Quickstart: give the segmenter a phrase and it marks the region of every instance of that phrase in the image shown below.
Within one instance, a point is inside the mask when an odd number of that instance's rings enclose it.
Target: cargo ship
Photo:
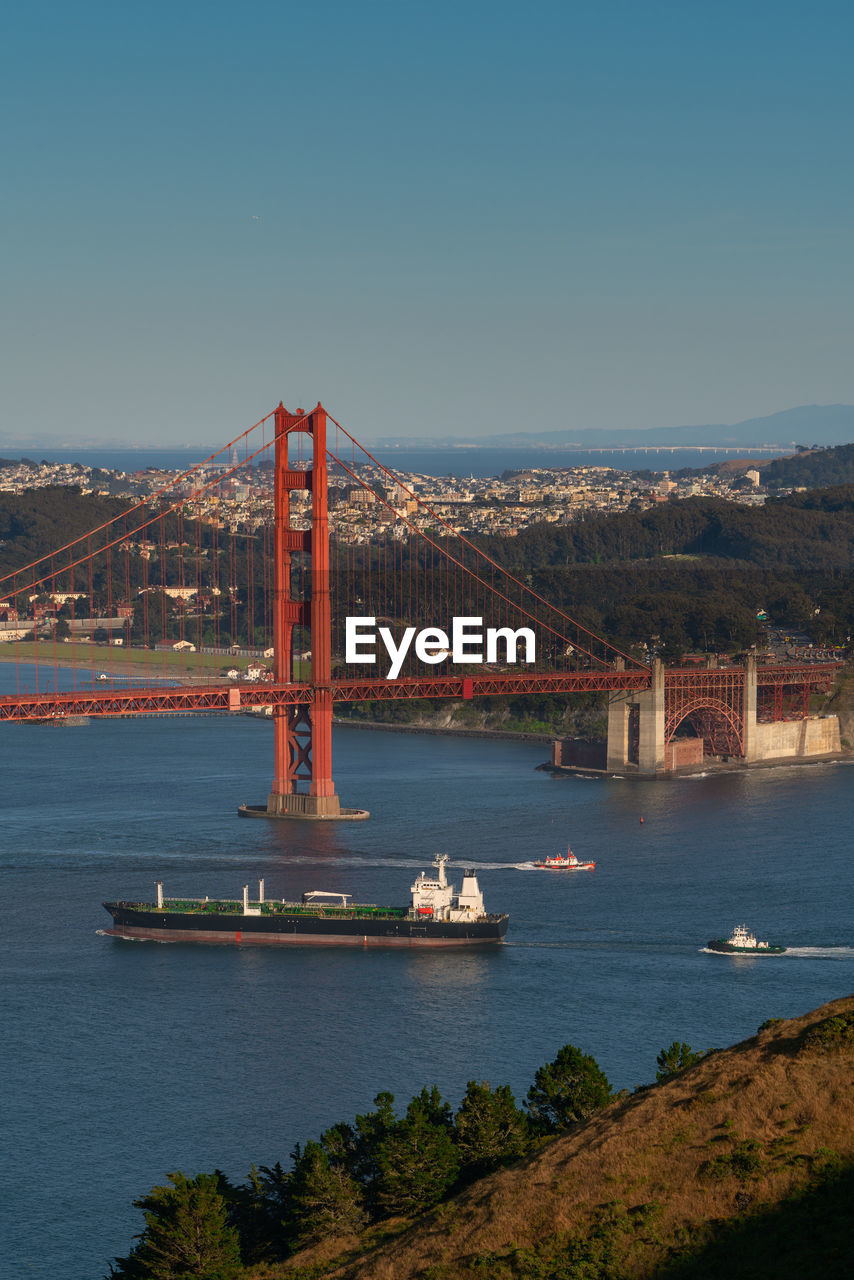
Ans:
[[[167,942],[193,942],[250,945],[289,945],[443,947],[503,942],[510,916],[486,913],[475,871],[465,869],[459,893],[446,877],[447,855],[436,855],[434,877],[422,871],[411,886],[412,899],[408,906],[388,907],[352,902],[349,894],[317,890],[304,892],[299,902],[266,898],[262,879],[257,899],[250,900],[248,886],[244,886],[242,900],[164,897],[162,882],[157,882],[155,903],[121,901],[103,903],[115,925],[104,934],[127,939]]]
[[[744,954],[748,955],[765,954],[779,955],[785,953],[786,947],[779,945],[771,944],[766,941],[758,941],[753,933],[749,932],[745,925],[736,925],[729,939],[715,939],[708,942],[707,949],[715,952],[727,954]]]

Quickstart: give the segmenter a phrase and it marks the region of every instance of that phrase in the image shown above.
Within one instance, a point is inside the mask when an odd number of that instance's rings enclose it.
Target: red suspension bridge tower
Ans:
[[[328,514],[327,415],[320,403],[309,414],[299,410],[293,415],[281,403],[275,411],[274,474],[274,525],[275,529],[273,623],[275,683],[290,684],[293,679],[294,628],[298,626],[311,634],[311,703],[274,707],[274,775],[266,809],[246,806],[240,811],[248,816],[314,819],[367,819],[367,811],[341,808],[332,777],[332,642]],[[311,557],[310,600],[294,598],[291,557],[295,552]],[[311,494],[311,529],[302,531],[291,526],[290,493],[305,489]],[[290,469],[289,438],[298,432],[309,436],[312,443],[312,466],[308,469]],[[299,783],[308,783],[307,790],[299,791]]]

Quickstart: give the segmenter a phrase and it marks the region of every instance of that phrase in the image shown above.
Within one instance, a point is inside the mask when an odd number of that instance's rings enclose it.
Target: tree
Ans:
[[[493,1090],[488,1082],[470,1081],[455,1118],[455,1131],[456,1143],[464,1172],[472,1179],[482,1176],[503,1164],[520,1157],[526,1149],[528,1136],[526,1116],[517,1108],[510,1086],[502,1085]]]
[[[228,1222],[228,1204],[222,1192],[222,1180],[219,1175],[201,1173],[191,1179],[181,1172],[167,1174],[171,1186],[155,1186],[146,1196],[133,1203],[143,1211],[146,1225],[128,1258],[117,1258],[118,1270],[111,1269],[111,1275],[129,1280],[235,1280],[240,1271],[240,1254],[237,1229]]]
[[[352,1135],[353,1151],[350,1164],[351,1172],[363,1189],[367,1206],[371,1212],[376,1208],[380,1178],[380,1153],[384,1143],[397,1124],[393,1108],[394,1095],[384,1090],[375,1097],[374,1104],[376,1110],[356,1117],[355,1131]]]
[[[376,1192],[378,1210],[384,1215],[421,1213],[443,1199],[456,1181],[459,1173],[460,1161],[452,1134],[453,1120],[450,1106],[442,1101],[438,1089],[434,1085],[431,1090],[424,1089],[409,1104],[405,1117],[394,1124],[377,1151],[379,1174]]]
[[[608,1104],[612,1095],[612,1087],[593,1057],[585,1054],[575,1046],[568,1044],[560,1049],[555,1060],[538,1069],[526,1099],[526,1104],[532,1115],[535,1126],[543,1133],[553,1134],[588,1117]]]
[[[681,1071],[699,1062],[706,1054],[702,1051],[694,1051],[688,1043],[675,1041],[667,1048],[662,1049],[657,1058],[658,1069],[656,1075],[656,1081],[667,1079]]]
[[[252,1165],[247,1183],[234,1190],[228,1220],[236,1227],[239,1236],[241,1256],[244,1263],[252,1263],[272,1259],[282,1259],[288,1254],[285,1240],[290,1208],[290,1197],[292,1174],[286,1172],[278,1161],[272,1168],[263,1166],[259,1169]]]
[[[358,1184],[342,1165],[331,1158],[321,1143],[309,1140],[303,1149],[297,1146],[293,1154],[294,1162],[291,1185],[289,1242],[297,1249],[316,1242],[329,1235],[340,1235],[358,1232],[365,1223],[364,1205]]]

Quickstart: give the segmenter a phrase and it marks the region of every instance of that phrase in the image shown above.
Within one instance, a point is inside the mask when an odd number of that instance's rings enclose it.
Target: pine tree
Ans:
[[[688,1043],[674,1041],[669,1047],[661,1050],[657,1057],[657,1067],[656,1080],[660,1081],[666,1079],[682,1070],[699,1062],[706,1054],[702,1051],[694,1051]]]
[[[232,1191],[229,1220],[238,1232],[243,1263],[282,1259],[287,1256],[286,1227],[289,1211],[292,1175],[284,1170],[278,1161],[272,1168],[262,1166],[259,1170],[253,1163],[247,1182]]]
[[[354,1132],[347,1126],[335,1126],[336,1130],[348,1129],[352,1145],[352,1152],[349,1162],[350,1171],[362,1188],[368,1210],[373,1215],[377,1210],[378,1188],[381,1174],[380,1165],[380,1150],[397,1123],[393,1108],[394,1095],[384,1090],[373,1099],[376,1110],[356,1117]]]
[[[560,1049],[554,1062],[546,1064],[536,1072],[534,1082],[528,1092],[526,1101],[536,1126],[543,1133],[555,1133],[588,1117],[609,1103],[612,1093],[611,1085],[591,1055],[586,1055],[576,1046],[568,1044]]]
[[[137,1244],[127,1258],[116,1259],[118,1270],[111,1269],[111,1275],[126,1280],[235,1280],[240,1271],[240,1254],[237,1230],[228,1222],[228,1207],[219,1175],[201,1173],[191,1180],[179,1171],[168,1175],[170,1186],[155,1186],[146,1196],[135,1202],[135,1206],[143,1210],[146,1224]]]
[[[361,1192],[356,1182],[343,1165],[331,1157],[320,1142],[309,1141],[302,1150],[298,1145],[293,1154],[294,1168],[291,1177],[290,1204],[290,1242],[294,1248],[300,1248],[320,1240],[329,1235],[340,1235],[358,1232],[364,1224],[365,1216]]]
[[[456,1145],[467,1177],[474,1178],[482,1176],[503,1164],[520,1157],[526,1149],[528,1137],[526,1116],[517,1108],[510,1086],[502,1085],[493,1090],[488,1082],[469,1081],[455,1119]]]
[[[453,1137],[453,1118],[450,1106],[441,1099],[438,1089],[434,1086],[431,1090],[424,1089],[409,1104],[405,1117],[393,1125],[378,1150],[379,1176],[376,1191],[377,1209],[384,1215],[420,1213],[442,1200],[458,1179],[460,1160]]]

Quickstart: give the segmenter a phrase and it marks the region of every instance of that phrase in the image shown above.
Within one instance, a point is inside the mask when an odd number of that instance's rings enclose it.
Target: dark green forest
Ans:
[[[760,466],[761,483],[773,489],[803,486],[809,488],[854,484],[854,443],[835,447],[800,452],[793,457],[776,459]]]

